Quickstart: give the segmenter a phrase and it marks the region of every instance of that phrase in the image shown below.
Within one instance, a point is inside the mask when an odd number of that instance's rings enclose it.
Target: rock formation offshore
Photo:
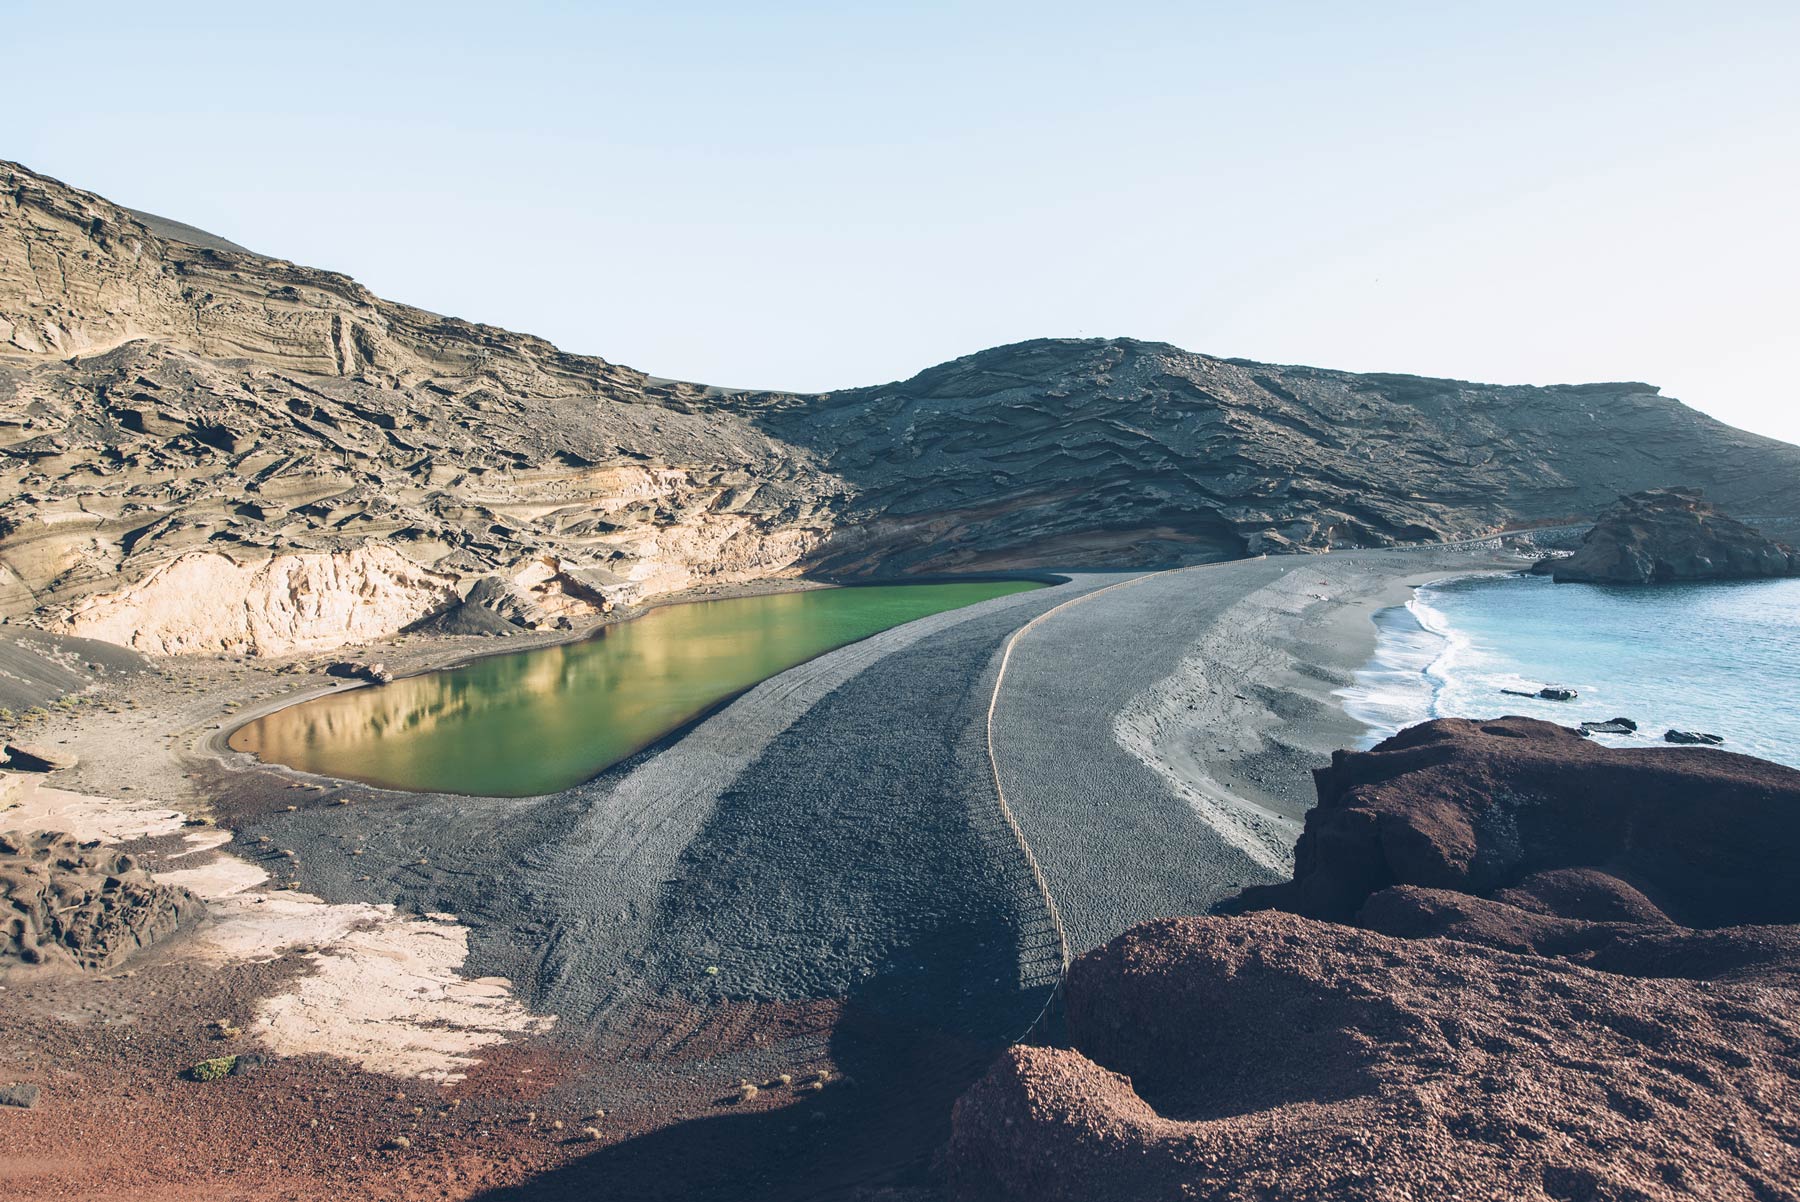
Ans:
[[[388,633],[468,604],[503,613],[500,627],[567,623],[675,590],[786,574],[868,575],[1051,566],[1168,564],[1266,551],[1317,550],[1486,534],[1510,526],[1584,520],[1625,491],[1692,481],[1744,518],[1780,527],[1800,517],[1800,448],[1732,429],[1634,382],[1534,388],[1260,365],[1129,340],[1044,339],[972,354],[898,383],[817,395],[730,391],[665,380],[524,336],[383,300],[343,275],[265,257],[179,224],[136,213],[13,164],[0,164],[0,616],[161,653],[313,651]]]
[[[1642,584],[1729,579],[1750,579],[1800,574],[1800,554],[1719,511],[1697,489],[1671,488],[1646,491],[1622,498],[1599,518],[1573,555],[1543,559],[1533,569],[1535,573],[1552,575],[1557,582]]]

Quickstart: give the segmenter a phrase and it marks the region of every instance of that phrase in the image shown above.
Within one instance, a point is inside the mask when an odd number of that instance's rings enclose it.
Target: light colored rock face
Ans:
[[[154,654],[233,653],[272,655],[323,649],[391,634],[456,603],[455,577],[418,567],[389,546],[373,545],[346,552],[278,556],[242,563],[220,553],[186,553],[132,585],[88,599],[63,621],[67,633],[117,643]]]
[[[1127,340],[1044,339],[983,351],[893,384],[813,396],[729,391],[663,380],[530,337],[386,302],[347,277],[180,236],[180,230],[10,164],[0,163],[0,617],[41,621],[131,588],[185,553],[205,551],[247,561],[390,545],[415,564],[453,577],[464,594],[484,578],[517,581],[531,625],[569,621],[674,590],[808,571],[842,575],[1191,562],[1261,550],[1314,550],[1486,533],[1511,523],[1585,519],[1623,492],[1687,480],[1779,536],[1800,525],[1800,449],[1725,428],[1636,383],[1527,388],[1252,364]],[[489,613],[486,628],[518,627]]]

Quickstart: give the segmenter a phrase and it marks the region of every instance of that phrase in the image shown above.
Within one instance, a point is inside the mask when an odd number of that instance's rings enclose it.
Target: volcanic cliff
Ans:
[[[317,650],[394,631],[472,602],[499,622],[566,623],[673,590],[803,572],[857,574],[1190,561],[1264,551],[1313,550],[1485,534],[1509,526],[1582,520],[1625,491],[1694,480],[1736,512],[1779,525],[1800,517],[1800,448],[1730,429],[1636,383],[1527,388],[1260,365],[1127,340],[1041,340],[980,352],[890,385],[817,395],[733,392],[659,379],[523,335],[387,302],[343,275],[265,257],[9,164],[0,164],[0,616],[161,652]]]

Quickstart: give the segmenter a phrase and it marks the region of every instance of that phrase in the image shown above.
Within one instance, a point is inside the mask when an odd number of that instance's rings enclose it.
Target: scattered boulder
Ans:
[[[1664,741],[1673,744],[1692,744],[1714,746],[1722,745],[1725,741],[1724,737],[1717,734],[1670,729],[1663,735]]]
[[[244,1053],[232,1058],[234,1062],[231,1067],[230,1074],[234,1076],[248,1076],[256,1074],[266,1068],[268,1063],[268,1058],[258,1053]]]
[[[37,1084],[22,1083],[4,1086],[0,1086],[0,1106],[28,1109],[35,1108],[41,1092]]]
[[[40,744],[9,744],[5,746],[7,766],[21,771],[40,772],[67,771],[79,766],[79,758],[74,752],[53,748]]]
[[[1603,734],[1616,734],[1623,735],[1636,733],[1638,725],[1634,720],[1627,718],[1615,718],[1602,722],[1582,722],[1578,728],[1583,735]]]
[[[92,971],[115,967],[136,952],[200,921],[205,903],[185,888],[158,883],[133,857],[56,832],[0,833],[0,966],[65,963]]]
[[[1800,574],[1800,553],[1715,509],[1697,488],[1667,488],[1644,491],[1621,498],[1587,534],[1573,555],[1543,559],[1532,570],[1560,582],[1644,584],[1668,582],[1758,578]]]
[[[336,678],[361,679],[378,685],[390,683],[394,678],[392,674],[383,664],[358,661],[338,661],[330,664],[325,668],[325,674]]]

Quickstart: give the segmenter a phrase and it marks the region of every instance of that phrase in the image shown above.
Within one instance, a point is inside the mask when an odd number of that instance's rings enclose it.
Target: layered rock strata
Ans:
[[[1636,383],[1529,388],[1254,364],[1128,340],[1046,339],[983,351],[893,384],[814,395],[730,391],[661,379],[527,336],[384,301],[346,276],[263,256],[165,219],[147,217],[18,166],[0,163],[0,615],[67,633],[90,631],[162,653],[315,650],[430,621],[437,629],[493,632],[572,625],[668,592],[808,572],[831,575],[1188,562],[1255,552],[1393,544],[1582,519],[1625,491],[1695,480],[1737,511],[1789,523],[1800,516],[1800,449],[1730,429]],[[206,612],[179,619],[190,573],[208,582]],[[311,599],[296,604],[280,582],[299,582]]]

